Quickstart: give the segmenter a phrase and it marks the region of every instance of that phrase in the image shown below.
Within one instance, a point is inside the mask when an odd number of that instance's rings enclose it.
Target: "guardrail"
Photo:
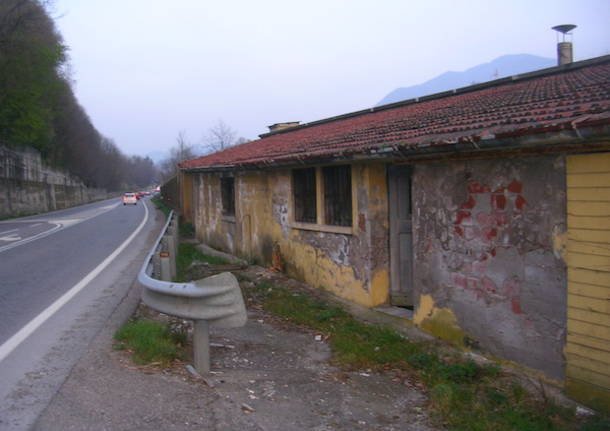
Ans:
[[[194,320],[193,342],[194,348],[194,367],[201,374],[210,372],[209,343],[209,326],[225,328],[244,326],[247,318],[243,297],[237,280],[233,274],[227,272],[192,282],[182,283],[170,282],[176,275],[175,259],[177,254],[179,238],[177,218],[172,210],[164,227],[147,257],[138,275],[138,282],[143,286],[142,297],[143,302],[150,307],[163,313],[187,319]]]

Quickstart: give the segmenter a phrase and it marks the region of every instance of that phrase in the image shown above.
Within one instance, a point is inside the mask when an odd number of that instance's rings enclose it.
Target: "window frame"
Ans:
[[[220,178],[221,207],[221,212],[223,219],[227,219],[229,221],[234,221],[236,216],[236,204],[235,181],[235,177],[231,176],[225,176]],[[230,183],[229,191],[226,189]],[[230,196],[227,196],[228,191]]]
[[[357,218],[357,199],[356,186],[358,179],[356,175],[356,170],[354,164],[336,164],[312,167],[315,169],[316,193],[316,223],[296,221],[295,216],[295,195],[293,171],[301,168],[295,168],[290,171],[290,181],[291,187],[289,197],[290,197],[289,212],[290,227],[294,229],[315,231],[332,233],[351,234],[355,232],[355,225]],[[349,166],[350,171],[351,215],[351,225],[336,225],[328,224],[326,220],[325,189],[323,168],[336,166]]]
[[[317,187],[318,181],[316,168],[308,168],[293,169],[291,173],[292,189],[291,189],[293,204],[293,211],[294,221],[298,223],[317,223],[318,219],[317,196]],[[310,198],[300,195],[309,192],[313,192],[313,197]],[[313,184],[307,184],[307,180],[312,180]],[[302,179],[305,184],[298,184]]]

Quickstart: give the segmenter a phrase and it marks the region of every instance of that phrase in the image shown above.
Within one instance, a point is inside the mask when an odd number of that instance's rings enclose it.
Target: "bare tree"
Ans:
[[[235,145],[236,141],[237,132],[223,121],[222,119],[219,119],[216,124],[209,129],[203,140],[203,146],[206,152],[214,152],[221,151],[231,146]]]
[[[169,156],[159,162],[159,166],[163,183],[178,173],[178,165],[180,162],[194,158],[198,156],[194,145],[188,142],[184,131],[180,131],[176,139],[176,145],[169,150]]]

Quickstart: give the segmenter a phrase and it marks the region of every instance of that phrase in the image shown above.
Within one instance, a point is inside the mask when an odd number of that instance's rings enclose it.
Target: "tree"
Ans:
[[[0,5],[0,142],[15,147],[29,146],[38,149],[45,157],[49,152],[55,137],[53,125],[54,110],[58,105],[58,97],[65,89],[63,67],[67,60],[66,48],[51,19],[44,8],[46,2],[31,0],[1,0]]]
[[[16,148],[33,148],[39,151],[47,164],[65,170],[78,177],[88,186],[104,188],[115,191],[152,184],[157,172],[151,160],[138,157],[126,157],[112,140],[101,135],[96,129],[85,111],[76,99],[71,87],[67,49],[48,12],[53,0],[0,0],[0,145]]]
[[[194,145],[188,142],[184,131],[180,131],[176,139],[176,145],[169,150],[169,155],[159,163],[160,174],[163,183],[177,174],[178,170],[178,164],[186,160],[194,158],[198,156]]]
[[[209,129],[203,140],[203,145],[206,152],[214,152],[221,151],[231,146],[235,145],[237,133],[234,129],[229,126],[221,119],[219,119],[216,124]]]

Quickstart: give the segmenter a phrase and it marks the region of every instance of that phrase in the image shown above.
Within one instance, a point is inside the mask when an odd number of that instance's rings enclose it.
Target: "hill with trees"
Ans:
[[[129,156],[124,155],[114,142],[97,131],[84,109],[78,102],[72,90],[69,73],[68,49],[47,10],[48,4],[42,0],[0,0],[0,145],[14,149],[33,148],[40,152],[45,162],[51,166],[65,170],[78,177],[88,186],[116,190],[151,185],[157,172],[153,162],[149,157]]]

